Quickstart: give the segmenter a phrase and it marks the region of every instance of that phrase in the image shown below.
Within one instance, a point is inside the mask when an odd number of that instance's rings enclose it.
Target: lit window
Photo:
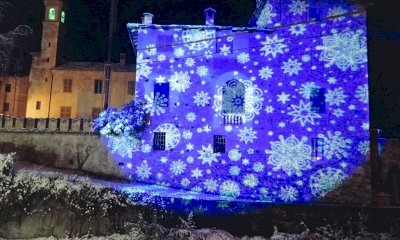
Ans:
[[[93,107],[95,108],[92,108],[92,119],[97,118],[100,113],[102,109],[97,107]]]
[[[61,106],[60,109],[60,118],[71,118],[71,107],[67,106]]]
[[[63,92],[72,92],[72,79],[64,79],[63,84],[64,82],[63,88]]]
[[[64,23],[65,23],[65,13],[63,10],[61,13],[61,22]]]
[[[50,20],[55,20],[56,18],[56,9],[55,8],[51,8],[49,9],[48,18]]]
[[[324,139],[320,138],[312,138],[312,156],[311,156],[313,160],[321,160],[323,159],[324,149]]]
[[[223,120],[224,124],[242,124],[242,118],[244,113],[245,93],[245,87],[242,83],[235,79],[232,79],[228,81],[223,85],[222,94],[223,94],[222,105],[222,110]]]
[[[166,134],[165,132],[154,132],[153,145],[153,149],[156,150],[165,150]]]
[[[41,108],[41,101],[36,101],[36,110],[40,110]]]
[[[97,80],[96,78],[94,85],[94,93],[97,94],[101,94],[102,92],[103,85],[103,81],[101,80]]]
[[[5,87],[5,92],[11,92],[11,84],[6,84]]]
[[[130,95],[134,95],[135,89],[134,81],[128,81],[128,87],[127,94]]]
[[[3,112],[8,112],[9,110],[9,103],[7,102],[6,101],[3,105]]]
[[[316,112],[317,113],[325,113],[325,89],[323,88],[313,88],[310,95],[311,107],[312,111]]]
[[[154,96],[155,100],[159,103],[159,106],[164,107],[168,107],[169,97],[169,83],[158,83],[154,84]]]
[[[225,136],[221,135],[214,135],[214,145],[213,152],[216,153],[225,153],[225,143],[226,141]]]

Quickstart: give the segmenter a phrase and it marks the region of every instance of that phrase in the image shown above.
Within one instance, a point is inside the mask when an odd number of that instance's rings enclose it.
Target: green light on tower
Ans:
[[[63,10],[61,13],[61,22],[64,23],[65,23],[65,13]]]
[[[51,8],[49,9],[48,18],[50,20],[55,20],[56,16],[56,9],[55,8]]]

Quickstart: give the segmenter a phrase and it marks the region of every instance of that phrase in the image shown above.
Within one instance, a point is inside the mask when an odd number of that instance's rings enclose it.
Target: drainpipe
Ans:
[[[48,114],[47,118],[50,118],[50,114],[51,104],[52,96],[53,80],[53,74],[51,69],[50,68],[51,79],[50,94],[49,101],[48,110]]]

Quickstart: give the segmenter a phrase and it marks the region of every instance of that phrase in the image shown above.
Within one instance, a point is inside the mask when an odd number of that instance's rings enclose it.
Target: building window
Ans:
[[[5,87],[5,92],[11,92],[11,84],[6,84]]]
[[[169,83],[158,83],[154,84],[154,98],[155,102],[159,103],[159,106],[162,107],[168,107],[169,105]]]
[[[128,81],[128,87],[127,94],[130,95],[134,95],[135,89],[134,81]]]
[[[94,93],[97,94],[101,94],[102,92],[103,84],[103,80],[97,80],[96,78],[94,85]]]
[[[325,89],[323,88],[313,88],[311,91],[310,97],[311,105],[311,110],[317,113],[325,113]]]
[[[61,19],[60,19],[62,23],[65,23],[65,13],[63,10],[61,13]]]
[[[235,79],[231,79],[224,84],[222,90],[223,99],[222,100],[222,106],[223,124],[241,124],[244,113],[245,93],[245,87],[242,83]]]
[[[92,108],[92,119],[93,119],[97,118],[100,113],[102,110],[102,108],[101,108],[96,107]]]
[[[49,9],[48,18],[50,20],[55,20],[56,18],[56,9],[55,8],[51,8]]]
[[[323,159],[324,149],[324,139],[320,138],[312,138],[312,156],[311,156],[313,160],[321,160]]]
[[[64,79],[63,82],[64,83],[63,88],[63,92],[72,92],[72,79]]]
[[[225,145],[226,141],[225,136],[221,135],[214,135],[214,143],[213,152],[216,153],[225,153]]]
[[[9,104],[10,103],[6,102],[4,103],[3,104],[3,112],[8,112],[9,110]]]
[[[41,101],[36,101],[36,110],[40,110],[41,108]]]
[[[156,150],[165,150],[166,134],[165,132],[154,132],[153,145],[153,149]]]
[[[67,106],[61,106],[60,109],[60,118],[71,118],[71,107]]]

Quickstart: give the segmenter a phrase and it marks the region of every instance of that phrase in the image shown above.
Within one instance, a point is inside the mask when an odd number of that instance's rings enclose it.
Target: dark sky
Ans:
[[[368,8],[369,49],[371,114],[371,127],[384,129],[387,136],[395,136],[400,138],[400,75],[398,59],[400,55],[400,15],[395,3],[399,0],[362,0],[374,4]],[[203,10],[208,7],[212,7],[217,10],[216,24],[221,25],[244,26],[246,25],[255,7],[255,0],[148,0],[144,1],[130,0],[119,0],[117,30],[113,47],[113,60],[117,60],[119,52],[127,52],[129,60],[133,60],[133,51],[128,38],[125,26],[127,22],[139,22],[143,12],[152,12],[155,16],[155,24],[204,24]],[[106,60],[108,27],[110,0],[69,0],[69,8],[66,19],[66,25],[68,29],[65,56],[68,60],[93,61],[98,61],[102,62]],[[44,15],[44,9],[43,0],[0,0],[0,4],[8,1],[16,7],[4,13],[0,12],[0,33],[10,31],[20,24],[27,24],[33,28],[35,37],[31,47],[32,51],[40,51],[40,40]],[[8,16],[2,19],[3,14]]]

